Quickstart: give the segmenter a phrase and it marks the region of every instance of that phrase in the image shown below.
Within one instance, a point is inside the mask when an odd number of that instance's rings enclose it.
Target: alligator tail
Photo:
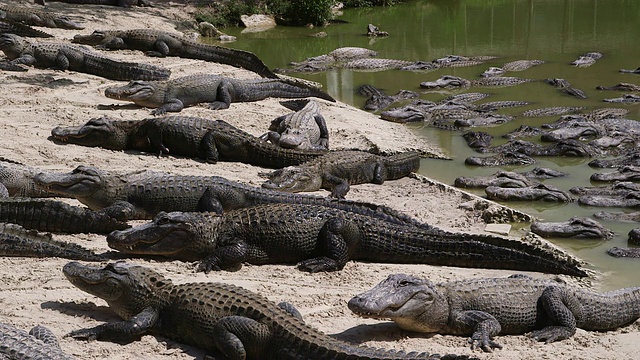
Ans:
[[[188,54],[185,54],[192,58],[224,64],[245,69],[256,73],[265,78],[271,78],[276,79],[279,77],[269,69],[266,64],[253,53],[252,52],[228,48],[214,45],[197,44],[193,46],[194,50],[192,51],[187,50]]]
[[[52,38],[53,35],[47,33],[36,29],[24,24],[5,19],[0,19],[0,34],[5,33],[10,33],[21,36],[29,37],[48,38]]]
[[[126,81],[133,80],[146,80],[150,81],[161,80],[167,80],[172,72],[168,69],[148,64],[127,62],[123,62],[107,58],[85,53],[84,53],[86,72],[95,75],[101,76],[109,79]]]
[[[259,79],[251,81],[234,82],[234,86],[238,87],[235,92],[235,96],[234,101],[243,102],[258,101],[269,97],[286,98],[297,98],[314,97],[333,102],[336,100],[325,92],[317,88],[304,83],[302,80],[298,81],[291,79],[280,78],[278,79]]]

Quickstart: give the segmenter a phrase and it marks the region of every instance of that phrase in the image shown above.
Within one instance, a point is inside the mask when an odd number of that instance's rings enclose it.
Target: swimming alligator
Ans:
[[[328,150],[329,146],[329,132],[327,128],[326,121],[320,113],[319,104],[313,100],[292,100],[290,101],[281,101],[280,104],[295,112],[278,117],[272,121],[268,132],[260,136],[260,139],[270,142],[280,147],[284,148],[304,150]]]
[[[640,258],[640,248],[629,248],[613,247],[605,252],[610,255],[616,257],[617,257]]]
[[[534,81],[533,79],[529,79],[513,77],[488,77],[480,79],[470,80],[455,76],[449,75],[445,75],[436,80],[420,83],[420,87],[423,88],[432,90],[439,89],[466,88],[471,86],[490,87],[494,86],[498,87],[507,86],[513,86],[524,83]]]
[[[482,166],[493,166],[516,165],[528,165],[535,164],[536,160],[529,156],[519,152],[508,152],[504,153],[499,153],[494,155],[483,157],[470,156],[465,159],[465,165]]]
[[[578,67],[588,67],[592,65],[599,59],[603,57],[603,54],[598,52],[588,52],[579,56],[578,59],[577,59],[570,63],[570,64],[575,66]]]
[[[512,188],[507,188],[492,186],[486,187],[485,190],[488,198],[493,200],[514,201],[527,201],[570,202],[574,201],[570,194],[556,187],[550,185],[538,183],[528,187]]]
[[[608,220],[619,221],[623,221],[640,222],[640,211],[628,213],[624,212],[609,212],[601,211],[594,214],[594,217],[599,219]]]
[[[341,270],[349,260],[395,263],[497,268],[527,270],[585,276],[574,261],[549,249],[520,241],[489,235],[454,233],[433,228],[428,229],[406,224],[397,224],[355,211],[347,211],[319,205],[281,204],[265,204],[231,211],[222,215],[207,213],[159,213],[152,222],[126,230],[113,232],[106,237],[110,247],[126,254],[158,255],[185,261],[200,261],[197,271],[238,270],[243,263],[260,264],[296,263],[299,270],[309,272],[332,271]]]
[[[569,285],[558,279],[537,279],[521,274],[513,275],[507,278],[478,278],[435,284],[426,279],[403,274],[393,274],[370,290],[351,299],[347,305],[355,314],[365,317],[381,319],[389,318],[405,330],[421,332],[471,336],[469,342],[472,348],[479,348],[487,352],[503,346],[492,339],[497,335],[522,334],[530,332],[533,339],[547,343],[568,339],[575,334],[577,328],[592,331],[610,330],[630,324],[640,317],[640,287],[634,287],[603,293],[597,293]]]
[[[144,51],[146,55],[159,57],[174,56],[203,60],[239,67],[256,73],[265,78],[278,78],[254,53],[225,47],[205,44],[190,40],[179,34],[144,28],[142,29],[118,30],[97,30],[88,35],[76,35],[73,39],[74,43],[90,45],[97,45],[101,48],[112,49],[128,49]]]
[[[153,115],[161,115],[167,112],[179,112],[185,107],[201,103],[207,103],[207,107],[212,110],[227,109],[232,102],[246,102],[262,100],[271,97],[295,98],[316,97],[330,101],[335,102],[333,98],[321,90],[307,86],[300,82],[282,79],[264,79],[242,80],[217,75],[205,74],[197,74],[165,81],[133,81],[126,85],[108,87],[105,91],[105,97],[125,101],[130,101],[140,106],[155,108],[152,112]]]
[[[368,98],[365,103],[364,110],[377,111],[385,109],[395,102],[405,100],[417,98],[419,94],[415,92],[406,90],[400,90],[394,95],[386,95],[385,92],[368,84],[358,86],[357,93],[363,96],[367,96]]]
[[[74,357],[65,353],[61,350],[58,342],[54,334],[48,329],[39,325],[32,328],[28,333],[25,331],[4,323],[0,323],[0,356],[6,360],[20,359],[27,360],[43,359],[54,360],[74,360]]]
[[[477,131],[466,131],[462,136],[466,142],[469,147],[476,150],[490,147],[493,139],[492,135],[485,132]]]
[[[84,29],[84,27],[72,21],[69,17],[51,12],[36,10],[31,8],[19,6],[3,5],[0,4],[0,19],[4,19],[22,23],[26,25],[68,29]]]
[[[522,113],[522,116],[529,117],[536,117],[555,116],[567,114],[577,113],[587,108],[582,106],[578,107],[560,106],[562,107],[554,107],[540,108],[528,110]]]
[[[622,82],[612,86],[597,86],[596,89],[601,90],[606,90],[625,91],[640,92],[640,86],[635,84],[627,83]]]
[[[66,335],[76,339],[131,342],[145,334],[156,334],[199,347],[209,352],[221,353],[225,359],[272,360],[298,359],[321,360],[329,358],[339,360],[386,360],[437,359],[426,353],[408,353],[353,346],[330,337],[305,324],[293,306],[288,303],[275,304],[261,295],[231,284],[215,283],[191,283],[173,284],[171,280],[150,268],[123,262],[110,263],[103,268],[72,262],[63,266],[63,273],[70,282],[81,290],[104,299],[112,310],[125,321],[106,323],[93,328],[79,329]],[[443,355],[441,360],[465,360],[469,356]]]
[[[167,79],[171,73],[169,69],[147,64],[117,61],[103,56],[99,53],[92,51],[81,46],[58,42],[40,41],[42,42],[30,41],[13,34],[1,34],[0,39],[0,48],[13,65],[19,64],[44,68],[52,68],[60,70],[68,70],[81,72],[99,76],[114,80],[130,80],[134,79],[153,80],[160,80]]]
[[[0,19],[0,34],[11,33],[20,36],[29,37],[50,38],[54,36],[40,30],[35,29],[27,25],[21,23],[8,20],[4,19]]]
[[[77,244],[54,240],[50,233],[39,233],[33,230],[28,230],[16,224],[0,223],[0,256],[15,257],[34,257],[38,258],[47,257],[57,257],[75,260],[92,261],[104,261],[106,258],[102,255],[97,254]]]
[[[609,181],[607,182],[616,181],[635,181],[640,180],[640,166],[625,165],[625,166],[620,167],[615,171],[607,173],[595,173],[591,175],[590,179],[594,181]]]
[[[624,94],[623,96],[616,98],[611,98],[603,99],[604,102],[613,103],[633,103],[640,102],[640,96],[635,94]]]
[[[523,71],[532,67],[546,63],[545,61],[541,60],[518,60],[506,63],[501,67],[491,67],[480,75],[484,77],[500,76],[507,72],[519,71]]]
[[[543,81],[554,86],[563,92],[572,96],[582,99],[586,99],[587,97],[585,93],[581,90],[573,87],[566,79],[558,78],[548,78]]]
[[[521,187],[528,187],[534,184],[523,175],[518,173],[506,171],[499,171],[490,176],[460,177],[455,178],[454,183],[455,187],[468,188],[486,188],[490,186],[495,186],[504,188]]]
[[[77,4],[105,5],[110,5],[123,7],[140,6],[151,6],[151,3],[147,0],[47,0],[50,1]],[[45,5],[46,0],[35,0],[35,2],[41,5]]]
[[[30,197],[34,198],[45,197],[56,197],[60,195],[53,193],[37,187],[33,178],[44,170],[24,165],[24,164],[0,157],[0,182],[7,190],[8,197]]]
[[[104,116],[100,118],[90,119],[86,124],[74,127],[55,127],[51,132],[54,139],[64,142],[87,146],[97,146],[114,150],[138,150],[158,154],[168,154],[202,159],[210,163],[221,161],[236,161],[271,168],[280,168],[293,165],[298,165],[327,153],[325,150],[286,149],[264,141],[237,128],[221,120],[212,120],[201,118],[181,116],[170,116],[145,119],[138,121],[117,120]]]
[[[545,238],[578,238],[601,239],[605,240],[613,237],[614,233],[595,220],[585,217],[577,217],[575,216],[563,222],[544,222],[536,221],[532,222],[530,228],[533,233]]]
[[[398,179],[418,170],[420,165],[420,155],[416,152],[405,152],[388,156],[382,156],[362,151],[348,151],[334,151],[300,165],[287,167],[274,171],[266,176],[270,179],[262,184],[264,188],[290,192],[318,191],[322,188],[331,191],[331,196],[337,198],[344,198],[351,185],[366,183],[382,184],[387,180],[393,180]]]

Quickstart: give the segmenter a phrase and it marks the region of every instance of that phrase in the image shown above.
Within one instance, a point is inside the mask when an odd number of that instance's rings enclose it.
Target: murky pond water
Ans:
[[[474,67],[441,69],[430,72],[404,72],[400,71],[360,72],[342,69],[316,74],[300,74],[305,78],[323,83],[329,94],[345,102],[362,108],[365,99],[356,94],[355,89],[361,84],[371,84],[392,94],[401,89],[422,92],[421,98],[438,101],[452,92],[427,93],[419,89],[419,82],[434,80],[447,73],[470,79],[477,78],[488,66],[500,66],[506,62],[521,59],[538,59],[548,61],[542,65],[508,75],[538,79],[553,77],[567,79],[574,87],[584,90],[589,98],[584,100],[562,94],[552,86],[539,82],[504,88],[479,88],[468,90],[492,93],[488,100],[526,100],[533,104],[526,107],[501,110],[500,112],[515,115],[532,108],[554,106],[586,106],[591,109],[608,106],[601,99],[618,96],[623,93],[595,90],[596,85],[613,85],[621,82],[640,83],[640,75],[617,73],[620,68],[634,69],[640,65],[640,1],[628,0],[456,0],[433,0],[429,1],[415,1],[389,8],[347,10],[341,18],[349,23],[313,29],[279,27],[263,33],[239,34],[241,29],[227,29],[230,34],[240,36],[242,40],[228,45],[254,52],[271,67],[286,67],[291,60],[297,61],[345,46],[365,47],[378,51],[381,58],[388,58],[427,61],[450,54],[469,55],[496,55],[497,59]],[[640,284],[635,272],[640,266],[640,260],[612,258],[605,254],[606,249],[615,246],[627,246],[627,232],[640,224],[602,221],[604,225],[617,233],[611,241],[575,240],[551,240],[564,247],[569,248],[605,273],[606,288],[615,288]],[[417,124],[409,124],[413,130],[438,145],[453,157],[453,161],[424,160],[421,172],[451,185],[457,176],[490,175],[499,168],[480,168],[464,166],[464,158],[475,154],[465,143],[460,132],[445,131]],[[538,158],[537,166],[550,167],[571,174],[565,178],[545,181],[567,191],[571,186],[590,186],[589,175],[598,171],[587,166],[588,159],[564,158]],[[552,204],[539,202],[513,203],[507,204],[547,221],[563,221],[572,216],[590,216],[601,209],[571,204]],[[558,117],[528,118],[519,116],[514,122],[491,128],[477,128],[495,135],[494,145],[503,141],[499,136],[524,124],[536,126],[554,120]],[[605,56],[590,67],[577,68],[568,64],[587,51],[601,51]],[[391,34],[388,38],[369,38],[364,35],[368,22]],[[627,118],[640,120],[640,104],[622,106],[630,110]],[[321,39],[310,36],[323,30],[329,35]],[[505,168],[525,171],[535,166]],[[616,212],[622,209],[602,209]]]

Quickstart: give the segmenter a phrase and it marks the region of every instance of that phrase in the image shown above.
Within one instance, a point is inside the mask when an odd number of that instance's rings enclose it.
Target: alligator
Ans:
[[[420,166],[420,155],[416,152],[405,152],[388,156],[382,156],[361,151],[344,150],[331,152],[301,165],[282,168],[267,175],[269,179],[261,185],[265,188],[288,192],[303,192],[316,191],[322,188],[331,191],[331,197],[344,198],[351,185],[366,183],[382,184],[387,180],[393,180],[398,179],[418,170]]]
[[[493,139],[493,136],[485,132],[467,131],[462,136],[466,142],[469,147],[475,149],[481,149],[490,147]]]
[[[326,335],[304,323],[291,303],[282,303],[277,305],[261,295],[231,284],[217,283],[191,283],[173,284],[171,280],[150,268],[123,262],[110,263],[102,268],[71,262],[62,267],[65,277],[75,286],[81,290],[104,299],[114,312],[125,321],[106,323],[96,327],[74,330],[66,336],[76,339],[127,342],[135,340],[146,334],[159,335],[202,348],[207,352],[220,353],[226,359],[344,359],[374,360],[381,359],[435,359],[441,357],[417,352],[409,353],[354,346]],[[440,358],[444,360],[462,360],[470,357],[448,354]]]
[[[395,102],[405,100],[417,98],[419,94],[415,92],[406,90],[400,90],[394,95],[388,96],[381,90],[376,88],[371,85],[366,84],[358,87],[357,93],[363,96],[367,96],[368,98],[365,103],[364,110],[377,111],[385,109]]]
[[[640,92],[640,86],[635,84],[627,83],[622,82],[612,86],[597,86],[596,89],[601,90],[606,90],[625,91]]]
[[[380,31],[378,27],[372,24],[368,24],[367,27],[367,36],[372,37],[384,37],[389,36],[389,33],[385,31]]]
[[[59,233],[94,233],[107,234],[115,230],[122,230],[128,228],[128,224],[119,221],[103,213],[90,210],[84,207],[73,206],[59,201],[44,199],[19,198],[0,199],[0,222],[17,224],[27,229]]]
[[[640,66],[639,68],[633,69],[620,69],[619,72],[622,73],[627,73],[640,74]]]
[[[147,0],[48,0],[48,1],[69,3],[76,4],[106,5],[125,7],[140,6],[140,7],[147,6],[151,6],[151,3]],[[35,0],[35,2],[41,5],[45,5],[46,0]]]
[[[541,140],[546,141],[556,142],[569,139],[577,139],[598,138],[603,136],[608,133],[608,131],[605,125],[601,123],[587,120],[573,120],[563,124],[565,125],[542,134]]]
[[[326,121],[320,113],[319,107],[317,102],[312,100],[294,100],[290,101],[281,101],[280,104],[295,112],[278,117],[272,121],[268,131],[259,138],[284,148],[298,149],[323,150],[328,150],[329,146],[329,133],[327,128]],[[251,152],[251,157],[256,156]]]
[[[636,166],[640,167],[640,151],[630,151],[625,155],[617,158],[611,159],[599,159],[593,160],[588,163],[589,166],[597,168],[615,168],[625,166]]]
[[[308,58],[301,62],[291,62],[290,65],[297,66],[309,63],[323,64],[331,63],[344,62],[357,59],[364,58],[373,57],[377,56],[377,52],[369,49],[356,47],[341,47],[343,48],[338,48],[326,54],[314,57]]]
[[[484,188],[488,198],[493,200],[514,201],[534,201],[563,202],[570,202],[574,201],[570,194],[556,187],[549,185],[539,183],[528,187],[516,188],[507,188],[491,186]]]
[[[51,12],[35,10],[27,7],[6,5],[0,5],[0,19],[4,19],[22,23],[28,25],[54,28],[73,29],[84,29],[84,27],[72,21],[69,17]]]
[[[503,124],[509,122],[515,118],[509,115],[491,113],[487,113],[476,117],[461,119],[457,119],[454,123],[455,126],[460,127],[466,127],[487,126],[498,125]]]
[[[488,60],[491,60],[497,58],[494,56],[471,56],[471,57],[456,55],[448,55],[445,57],[432,60],[432,63],[439,67],[465,67],[478,65],[483,63]]]
[[[579,195],[597,195],[614,196],[618,196],[625,195],[631,192],[635,192],[640,191],[640,184],[629,182],[624,181],[622,182],[617,182],[613,184],[604,186],[586,187],[581,186],[573,187],[569,191],[574,194]]]
[[[540,145],[532,142],[521,140],[511,140],[504,144],[496,146],[486,149],[487,152],[506,153],[515,152],[524,154],[530,156],[557,156],[580,157],[589,157],[601,155],[601,151],[598,148],[586,143],[571,139],[560,140],[559,141],[547,146]]]
[[[477,278],[435,284],[426,279],[403,274],[393,274],[370,290],[351,299],[347,305],[355,314],[365,317],[381,319],[390,318],[403,329],[420,332],[470,336],[469,342],[472,348],[479,348],[487,352],[503,346],[492,339],[497,335],[522,334],[530,332],[533,339],[547,343],[568,339],[575,334],[577,328],[592,331],[605,331],[631,324],[640,317],[640,288],[636,287],[601,293],[597,293],[567,284],[559,279],[537,279],[520,273],[506,278]]]
[[[528,138],[538,136],[544,132],[541,128],[534,127],[527,125],[522,125],[514,130],[506,134],[502,135],[503,138],[511,139]]]
[[[47,257],[57,257],[75,260],[92,261],[102,261],[106,259],[103,255],[96,254],[77,244],[54,240],[50,233],[39,233],[33,230],[28,230],[16,224],[0,223],[0,256],[15,257],[34,257],[38,258]],[[0,348],[0,354],[2,353]]]
[[[586,94],[582,90],[574,88],[566,79],[558,78],[548,78],[543,81],[554,86],[563,92],[575,97],[582,99],[586,99],[587,98]]]
[[[546,222],[534,221],[530,227],[532,232],[545,238],[578,238],[601,239],[609,239],[613,237],[614,233],[595,220],[585,217],[577,217],[575,216],[563,222]]]
[[[567,174],[553,169],[536,167],[531,170],[520,173],[529,179],[546,179],[566,176]]]
[[[494,186],[506,188],[519,188],[532,186],[534,184],[523,175],[518,173],[506,171],[499,171],[490,176],[462,177],[458,177],[454,180],[454,184],[456,187],[467,188],[485,188],[490,186]]]
[[[570,63],[570,64],[575,66],[578,67],[588,67],[594,64],[598,59],[602,58],[603,54],[602,54],[598,52],[589,52],[579,56],[578,59],[577,59]]]
[[[616,207],[635,208],[640,207],[640,192],[636,191],[631,191],[624,194],[616,196],[612,195],[583,195],[578,199],[578,203],[584,205],[602,207]]]
[[[539,60],[519,60],[506,63],[501,67],[491,67],[480,75],[486,77],[500,76],[507,72],[519,71],[523,71],[532,67],[546,63],[545,61]]]
[[[594,214],[594,217],[605,220],[623,221],[640,222],[640,211],[638,212],[624,213],[626,212],[614,212],[616,213],[601,211]]]
[[[630,150],[635,150],[640,140],[640,134],[631,134],[622,130],[615,130],[599,138],[592,140],[590,144],[601,149],[602,149],[608,153],[617,155],[626,153]]]
[[[593,181],[604,181],[608,182],[615,181],[635,181],[640,180],[640,166],[624,165],[626,166],[618,167],[617,171],[606,173],[595,173],[591,175],[590,179]]]
[[[501,153],[485,157],[478,157],[472,156],[465,159],[465,165],[482,166],[494,166],[517,165],[528,165],[535,164],[536,160],[529,156],[519,152],[508,152],[504,153]]]
[[[54,139],[65,142],[86,146],[97,146],[114,150],[138,150],[158,154],[167,153],[173,155],[201,158],[210,163],[221,161],[237,161],[264,167],[277,168],[300,164],[327,153],[326,150],[287,149],[264,141],[237,128],[223,121],[181,116],[170,116],[145,119],[137,121],[117,120],[105,116],[91,119],[83,125],[74,127],[55,127],[51,132]]]
[[[616,257],[640,258],[640,248],[627,248],[613,247],[605,252],[610,255]]]
[[[328,199],[324,197],[285,193],[251,186],[231,181],[221,177],[211,176],[174,175],[155,171],[141,171],[124,174],[113,174],[93,167],[81,165],[69,174],[40,174],[35,178],[39,186],[51,189],[60,195],[74,197],[91,209],[108,214],[120,220],[135,219],[152,219],[159,211],[211,211],[219,213],[258,204],[275,203],[316,204],[333,207],[347,211],[357,211],[389,222],[412,225],[429,229],[429,225],[423,224],[408,216],[385,206],[353,201]],[[148,189],[158,190],[152,192]]]
[[[117,61],[103,56],[99,53],[92,51],[81,46],[63,43],[45,41],[39,42],[32,42],[13,34],[1,34],[0,39],[0,49],[12,63],[43,68],[53,68],[61,70],[68,70],[82,72],[103,77],[114,80],[130,80],[134,79],[153,80],[167,79],[171,73],[169,69],[147,64]]]
[[[616,98],[611,98],[603,99],[604,102],[613,103],[633,103],[640,102],[640,96],[635,94],[624,94],[623,96]]]
[[[439,102],[439,104],[451,102],[463,103],[468,104],[477,102],[492,95],[487,93],[471,92],[466,92],[468,93],[463,93],[451,95]]]
[[[49,38],[54,36],[40,30],[35,29],[27,25],[9,20],[4,19],[0,19],[0,34],[11,33],[20,36],[28,37]]]
[[[97,30],[88,35],[75,35],[72,42],[89,45],[97,45],[101,48],[112,49],[128,49],[144,51],[146,55],[159,57],[174,56],[203,60],[239,67],[256,73],[265,78],[278,78],[254,53],[220,46],[204,44],[188,39],[180,34],[144,28],[142,29],[120,30]]]
[[[161,115],[167,112],[179,112],[185,107],[200,103],[207,103],[208,108],[213,110],[228,109],[231,102],[246,102],[262,100],[271,97],[284,97],[294,98],[315,97],[334,102],[333,98],[321,90],[307,86],[300,82],[283,79],[261,79],[241,80],[217,75],[205,74],[196,74],[166,81],[131,81],[128,85],[108,87],[105,91],[105,96],[114,99],[133,102],[140,106],[155,108],[152,112],[153,115]]]
[[[449,75],[445,75],[434,81],[420,83],[420,87],[423,88],[432,90],[439,89],[466,88],[472,86],[489,87],[496,86],[494,87],[513,86],[524,83],[534,81],[533,79],[529,79],[513,77],[488,77],[480,79],[470,80],[455,76]]]
[[[631,230],[630,230],[628,234],[628,243],[636,245],[640,245],[640,228],[636,228]]]
[[[431,119],[430,111],[436,104],[431,101],[418,99],[411,102],[409,105],[384,111],[380,115],[381,118],[388,121],[400,123],[415,122],[429,120]]]
[[[9,193],[7,188],[0,182],[0,199],[8,198],[9,197]]]
[[[6,188],[8,196],[13,197],[57,197],[58,195],[36,187],[34,180],[35,176],[44,170],[29,166],[7,159],[0,157],[0,183]]]
[[[506,72],[503,68],[497,67],[490,67],[482,73],[481,74],[480,76],[483,77],[489,77],[502,76]]]
[[[380,58],[365,58],[361,59],[354,59],[338,65],[342,68],[356,70],[375,71],[379,71],[397,69],[402,69],[409,66],[416,67],[418,63],[415,61]],[[419,62],[419,64],[429,64],[432,66],[424,65],[424,69],[435,69],[435,65],[423,62]]]
[[[629,111],[628,109],[620,108],[613,108],[607,107],[605,108],[601,108],[595,109],[585,115],[586,118],[590,120],[595,121],[606,119],[612,119],[619,118],[627,114]]]
[[[504,100],[500,101],[493,101],[480,104],[476,106],[469,107],[478,111],[493,111],[504,108],[508,108],[526,106],[530,104],[529,102],[517,100]]]
[[[28,332],[17,328],[8,324],[0,323],[0,358],[8,360],[14,359],[33,360],[37,359],[60,360],[73,360],[76,358],[67,354],[62,351],[54,334],[48,329],[39,325],[34,327]]]
[[[405,224],[397,224],[354,211],[350,212],[320,205],[280,204],[265,204],[236,210],[224,214],[172,212],[158,214],[152,222],[109,234],[106,241],[110,247],[126,254],[157,255],[184,261],[200,261],[197,270],[206,272],[222,270],[235,271],[241,268],[242,263],[261,264],[296,263],[299,270],[309,272],[332,271],[341,270],[349,260],[391,263],[415,263],[452,266],[500,268],[563,273],[575,276],[586,276],[574,261],[550,249],[515,240],[489,235],[446,232],[437,228],[427,229]]]
[[[576,113],[587,108],[585,107],[576,107],[562,106],[560,107],[552,107],[533,109],[523,112],[522,116],[529,117],[538,117],[555,116],[567,114]]]

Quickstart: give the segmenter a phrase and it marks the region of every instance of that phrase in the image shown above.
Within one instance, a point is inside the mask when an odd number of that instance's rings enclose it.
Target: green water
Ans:
[[[634,69],[640,65],[640,1],[628,0],[520,0],[466,1],[460,0],[411,1],[391,8],[347,10],[341,18],[349,23],[314,29],[278,27],[263,33],[241,34],[239,29],[226,29],[229,34],[238,36],[240,40],[228,46],[254,51],[271,68],[286,67],[288,63],[329,52],[335,48],[347,46],[365,47],[378,51],[379,57],[412,60],[430,60],[450,54],[469,55],[496,55],[497,59],[475,67],[442,69],[431,72],[404,72],[400,71],[360,72],[341,69],[317,74],[300,74],[305,78],[320,82],[331,95],[346,103],[362,108],[365,99],[355,94],[355,88],[363,84],[371,84],[391,94],[401,89],[420,91],[419,83],[450,74],[467,78],[477,78],[488,66],[499,66],[509,61],[521,59],[541,59],[548,63],[520,72],[507,75],[540,79],[551,77],[565,78],[576,88],[584,90],[589,98],[584,101],[561,93],[551,86],[543,83],[531,83],[505,88],[480,88],[469,90],[492,93],[488,100],[524,100],[534,103],[527,107],[501,110],[500,112],[516,115],[527,109],[552,106],[587,106],[591,108],[608,106],[601,99],[622,95],[616,92],[594,90],[597,85],[612,85],[622,82],[640,83],[640,75],[617,73],[620,68]],[[605,226],[616,232],[615,239],[607,241],[551,239],[556,243],[570,249],[605,273],[605,288],[613,288],[640,284],[634,271],[640,266],[640,260],[611,258],[604,251],[613,246],[627,246],[627,232],[640,224],[602,221]],[[409,124],[416,133],[427,138],[453,157],[453,161],[424,160],[421,173],[449,184],[458,176],[490,175],[499,169],[468,167],[464,165],[464,158],[476,154],[467,147],[459,132],[442,131],[418,124]],[[550,167],[571,174],[565,178],[545,181],[567,191],[571,186],[590,185],[589,176],[598,170],[586,166],[589,159],[563,158],[538,158],[537,166]],[[590,216],[600,209],[571,204],[552,204],[540,202],[512,202],[507,204],[547,221],[563,221],[572,216]],[[496,127],[475,129],[489,132],[497,137],[494,144],[504,141],[499,136],[524,124],[535,125],[553,121],[558,117],[529,119],[520,117],[513,122]],[[601,51],[605,56],[590,67],[577,68],[568,64],[581,54],[590,51]],[[369,39],[365,34],[368,22],[391,34],[388,38]],[[421,98],[438,101],[452,92],[422,93]],[[621,105],[631,110],[627,118],[640,120],[640,105]],[[314,38],[307,36],[321,31],[328,33],[325,38]],[[519,171],[533,167],[507,167]],[[611,211],[618,211],[622,209],[601,209]]]

